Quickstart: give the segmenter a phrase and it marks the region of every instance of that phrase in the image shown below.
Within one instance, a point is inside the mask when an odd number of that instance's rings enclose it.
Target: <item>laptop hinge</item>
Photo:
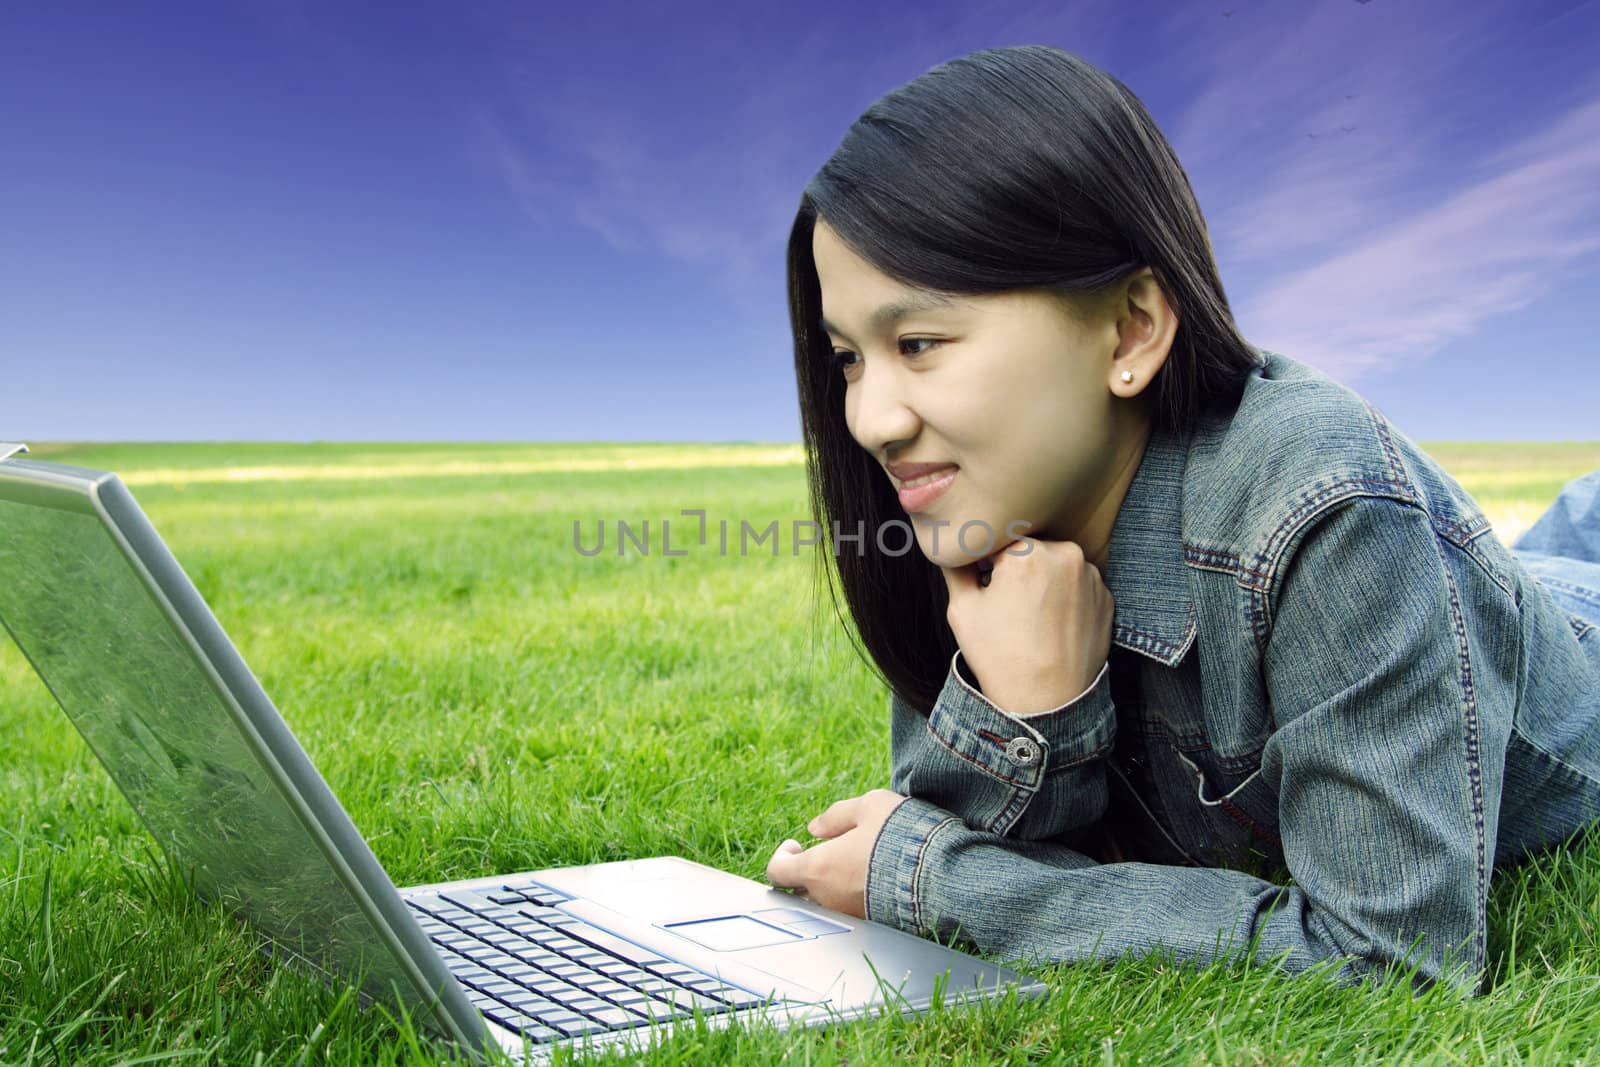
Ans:
[[[0,462],[10,458],[14,455],[27,453],[29,450],[26,444],[20,443],[12,443],[0,442]]]

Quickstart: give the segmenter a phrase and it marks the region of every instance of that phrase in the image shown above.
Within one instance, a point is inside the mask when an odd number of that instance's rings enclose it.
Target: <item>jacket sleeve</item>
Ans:
[[[1021,840],[1060,836],[1098,821],[1107,799],[1103,760],[1112,748],[1116,724],[1106,665],[1087,691],[1056,709],[1028,716],[1013,715],[990,702],[978,689],[959,650],[954,654],[946,681],[928,715],[917,712],[896,693],[891,696],[891,788],[896,792],[925,799],[957,815],[967,826]]]
[[[1459,591],[1427,514],[1406,504],[1360,497],[1321,518],[1286,565],[1261,663],[1278,727],[1263,751],[1263,773],[1278,784],[1279,831],[1292,884],[1284,887],[1242,871],[1126,862],[1101,864],[1060,842],[1016,839],[1005,822],[976,826],[950,790],[928,797],[913,791],[885,823],[868,862],[866,916],[913,932],[961,936],[998,957],[1063,962],[1161,950],[1202,964],[1247,947],[1293,972],[1319,967],[1344,982],[1375,976],[1396,965],[1423,985],[1445,976],[1475,994],[1485,957],[1485,904],[1503,767],[1479,723],[1509,720],[1516,681],[1474,662]],[[1102,801],[1016,785],[1009,804],[1022,809],[1016,825],[1050,828],[1083,817]],[[1031,811],[1039,803],[1066,804],[1067,818]],[[896,765],[907,741],[895,735]]]

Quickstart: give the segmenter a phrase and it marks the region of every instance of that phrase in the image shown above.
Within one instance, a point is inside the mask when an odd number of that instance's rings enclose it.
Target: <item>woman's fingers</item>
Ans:
[[[857,821],[857,813],[860,797],[852,797],[835,802],[808,823],[807,829],[815,838],[832,838],[853,828]]]
[[[790,839],[780,844],[767,865],[766,876],[772,885],[782,888],[805,888],[805,868],[807,863],[803,848],[797,841]]]
[[[957,567],[940,567],[952,601],[959,595],[989,586],[997,564],[1003,555],[1009,554],[1016,555],[1025,553],[1012,551],[1014,546],[1020,543],[1021,538],[1005,538],[987,554],[970,563]]]
[[[884,789],[874,789],[865,794],[837,801],[808,823],[807,830],[816,838],[834,838],[855,828],[861,823],[864,813],[870,818],[880,804],[893,798],[896,802],[905,797]]]

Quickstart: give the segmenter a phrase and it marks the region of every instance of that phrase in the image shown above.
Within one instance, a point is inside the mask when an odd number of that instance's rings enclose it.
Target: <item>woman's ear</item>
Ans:
[[[1119,397],[1130,398],[1139,394],[1149,385],[1164,364],[1175,337],[1178,320],[1151,268],[1145,266],[1126,280],[1119,291],[1121,295],[1116,307],[1118,340],[1110,365],[1110,389]]]

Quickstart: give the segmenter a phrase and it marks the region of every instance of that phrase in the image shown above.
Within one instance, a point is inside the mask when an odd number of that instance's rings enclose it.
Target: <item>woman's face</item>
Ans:
[[[1102,325],[1080,325],[1048,290],[1034,289],[945,298],[949,304],[909,310],[893,320],[875,314],[892,305],[913,304],[931,295],[889,278],[856,255],[820,217],[814,229],[813,252],[835,368],[846,379],[845,418],[852,437],[878,461],[897,488],[923,555],[940,566],[960,566],[991,553],[1022,534],[1052,540],[1076,540],[1103,527],[1106,541],[1126,483],[1130,447],[1135,465],[1149,424],[1142,405],[1128,402],[1146,383],[1118,384],[1117,377],[1130,360],[1114,360],[1120,341],[1118,316],[1108,311]],[[900,463],[950,467],[921,493],[892,475]],[[883,546],[898,552],[904,531],[883,534]],[[1091,556],[1104,545],[1083,545]]]

